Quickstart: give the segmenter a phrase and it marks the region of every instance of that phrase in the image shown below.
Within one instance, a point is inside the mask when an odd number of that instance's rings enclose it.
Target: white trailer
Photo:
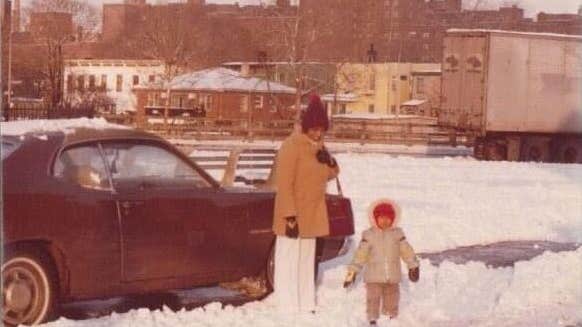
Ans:
[[[475,156],[480,159],[495,160],[511,160],[561,162],[582,162],[582,36],[485,30],[468,30],[448,29],[444,42],[441,95],[442,99],[439,121],[440,125],[475,135]]]

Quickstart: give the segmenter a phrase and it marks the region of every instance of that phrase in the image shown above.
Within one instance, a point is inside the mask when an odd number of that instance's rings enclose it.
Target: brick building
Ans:
[[[95,59],[91,60],[82,59],[78,60],[65,60],[65,76],[64,91],[67,102],[74,103],[89,99],[98,95],[103,95],[108,97],[112,101],[110,111],[118,114],[127,111],[136,111],[137,101],[132,91],[134,87],[147,84],[161,78],[164,72],[163,62],[153,60],[103,60]]]
[[[145,86],[133,88],[137,98],[137,113],[138,121],[143,122],[144,118],[152,119],[163,117],[166,106],[169,110],[167,117],[183,117],[202,116],[209,119],[220,120],[244,120],[264,122],[294,118],[294,111],[295,89],[281,84],[253,77],[245,77],[235,71],[224,68],[213,68],[177,76],[170,83],[156,82]],[[167,90],[170,89],[169,96]]]
[[[30,20],[29,31],[33,37],[44,37],[49,36],[53,38],[58,38],[72,36],[74,35],[73,21],[72,14],[61,12],[32,12],[30,15]]]

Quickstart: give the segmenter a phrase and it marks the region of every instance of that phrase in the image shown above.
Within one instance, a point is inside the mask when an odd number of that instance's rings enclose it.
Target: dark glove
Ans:
[[[292,216],[294,217],[285,217],[286,221],[285,234],[287,237],[292,238],[294,239],[298,237],[299,231],[298,225],[296,219],[296,217]]]
[[[322,147],[316,154],[317,161],[323,164],[327,164],[329,167],[333,168],[337,166],[337,162],[336,161],[331,155],[325,147]]]
[[[420,274],[419,267],[414,268],[410,269],[409,270],[409,280],[413,282],[417,282],[419,280]]]
[[[354,282],[357,274],[353,271],[348,271],[348,272],[344,281],[343,286],[345,288],[347,288],[351,286]]]

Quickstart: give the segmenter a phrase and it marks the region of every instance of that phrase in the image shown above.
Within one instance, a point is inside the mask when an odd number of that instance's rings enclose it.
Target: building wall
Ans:
[[[29,29],[33,37],[43,37],[47,36],[54,37],[65,37],[73,35],[73,25],[72,14],[59,12],[33,12],[30,16],[30,25]]]
[[[159,81],[164,71],[164,66],[160,61],[143,60],[68,60],[65,63],[65,83],[64,90],[65,98],[71,101],[79,101],[83,98],[99,92],[103,92],[113,100],[116,106],[115,111],[119,113],[126,111],[133,111],[137,109],[137,100],[132,90],[133,87],[146,84],[153,78]],[[134,84],[134,77],[137,77],[137,84]]]
[[[216,120],[246,120],[265,123],[275,120],[287,120],[294,117],[293,107],[295,98],[293,94],[273,94],[233,91],[225,91],[221,92],[205,90],[171,90],[170,95],[170,111],[178,112],[183,114],[189,110],[202,107],[205,113],[204,118]],[[136,89],[135,93],[137,97],[138,111],[138,117],[147,117],[163,116],[167,101],[166,91],[161,89]],[[168,115],[175,116],[174,112]]]
[[[428,100],[429,105],[433,114],[436,113],[440,106],[441,80],[442,74],[436,70],[432,72],[428,71],[417,70],[412,72],[412,99]]]
[[[397,114],[401,104],[412,98],[413,88],[412,72],[418,70],[436,70],[440,68],[440,64],[390,63],[374,63],[370,64],[347,64],[342,66],[338,71],[337,79],[339,87],[338,94],[345,93],[352,93],[357,95],[357,101],[346,104],[347,113]]]

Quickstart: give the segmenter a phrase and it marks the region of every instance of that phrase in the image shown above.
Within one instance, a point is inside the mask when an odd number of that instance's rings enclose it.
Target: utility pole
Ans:
[[[3,112],[5,108],[4,97],[4,89],[6,84],[8,105],[10,103],[11,83],[11,78],[10,74],[11,70],[10,66],[11,64],[11,46],[12,8],[10,0],[0,0],[0,6],[1,10],[0,23],[1,35],[0,37],[2,41],[0,45],[0,112]],[[6,73],[4,70],[4,60],[7,60]],[[4,58],[5,50],[8,58]],[[5,73],[6,75],[6,79],[4,79]]]
[[[11,18],[8,25],[7,45],[8,43],[8,52],[7,57],[8,55],[7,72],[7,108],[9,111],[12,106],[12,24],[12,20]],[[10,19],[12,16],[12,10],[10,1],[8,1],[9,6],[8,10],[10,10],[9,15]]]

